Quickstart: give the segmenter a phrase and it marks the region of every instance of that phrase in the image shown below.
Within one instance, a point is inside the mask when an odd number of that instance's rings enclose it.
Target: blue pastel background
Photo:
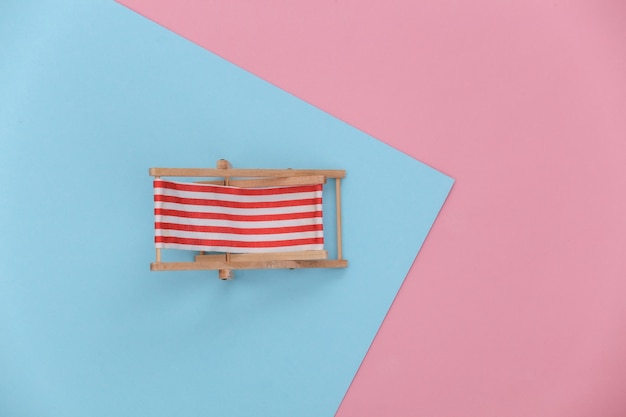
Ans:
[[[452,184],[451,179],[251,75],[111,1],[4,1],[0,10],[0,417],[37,416],[331,416],[335,412]],[[237,167],[347,169],[348,175],[343,184],[344,254],[351,264],[346,270],[238,271],[233,282],[218,281],[215,272],[149,272],[149,263],[154,259],[150,167],[213,167],[218,158],[227,158]]]

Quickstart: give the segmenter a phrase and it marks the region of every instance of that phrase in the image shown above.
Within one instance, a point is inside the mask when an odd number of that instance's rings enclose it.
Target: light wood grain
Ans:
[[[293,169],[234,169],[200,168],[150,168],[148,173],[152,176],[192,177],[226,177],[283,177],[306,176],[323,176],[329,178],[344,178],[346,174],[345,170],[319,170],[305,169],[299,170]]]
[[[228,161],[224,159],[221,159],[217,161],[216,166],[218,170],[221,170],[227,172],[232,166],[229,161]],[[231,185],[230,182],[230,177],[226,174],[224,174],[224,178],[223,185],[227,186]]]
[[[338,177],[336,180],[336,220],[337,226],[336,224],[337,234],[337,258],[342,260],[342,223],[341,200],[341,182]]]
[[[236,262],[262,261],[277,260],[320,260],[328,258],[328,252],[324,250],[320,250],[318,251],[279,252],[275,253],[250,253],[230,254],[230,262]],[[198,262],[228,261],[226,254],[201,254],[195,256],[195,260]]]
[[[222,261],[210,262],[156,262],[151,264],[151,271],[157,271],[188,270],[235,270],[258,269],[288,269],[311,268],[345,268],[348,264],[348,260],[267,260],[269,261],[229,262]]]
[[[232,280],[234,276],[232,270],[228,269],[229,270],[219,270],[218,277],[222,280]]]
[[[221,159],[217,161],[216,165],[217,169],[228,169],[232,168],[232,166],[230,162],[224,159]]]
[[[326,177],[322,176],[299,176],[297,177],[285,177],[267,178],[245,179],[240,180],[234,179],[230,179],[228,185],[242,188],[265,187],[293,186],[326,184]],[[196,183],[206,184],[221,185],[225,182],[217,180],[208,180],[206,181],[197,181]]]

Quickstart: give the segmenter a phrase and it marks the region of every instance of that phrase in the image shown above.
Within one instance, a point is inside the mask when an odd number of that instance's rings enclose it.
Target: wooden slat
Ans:
[[[243,188],[262,187],[311,185],[326,184],[326,177],[322,176],[300,176],[298,177],[287,177],[265,178],[250,179],[238,180],[230,179],[229,184],[231,186],[239,187]],[[208,181],[197,181],[197,183],[206,184],[222,185],[225,181],[213,180]]]
[[[230,261],[235,262],[264,261],[277,260],[320,260],[328,258],[328,252],[324,250],[312,251],[285,252],[273,253],[258,253],[230,254]],[[211,254],[209,255],[196,255],[194,259],[198,262],[205,262],[226,261],[226,254]]]
[[[188,270],[232,270],[255,269],[287,269],[310,268],[345,268],[348,264],[347,260],[276,260],[272,261],[226,262],[225,261],[207,262],[160,262],[151,263],[151,271],[157,271]]]
[[[342,225],[341,214],[342,216],[341,209],[341,181],[338,177],[336,180],[336,218],[337,240],[337,258],[342,260]]]
[[[346,174],[345,170],[314,170],[306,169],[302,170],[290,169],[222,169],[200,168],[150,168],[148,173],[152,176],[194,177],[282,177],[305,176],[323,176],[329,178],[344,178]]]

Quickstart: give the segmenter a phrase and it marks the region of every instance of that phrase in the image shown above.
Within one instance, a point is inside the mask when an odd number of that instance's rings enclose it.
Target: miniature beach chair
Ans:
[[[231,279],[236,269],[317,268],[347,268],[347,260],[342,258],[341,195],[340,180],[345,177],[345,170],[242,169],[233,169],[226,160],[219,160],[216,169],[176,168],[150,168],[150,174],[154,179],[156,261],[150,265],[152,271],[193,270],[219,270],[219,279]],[[336,180],[336,227],[337,259],[328,259],[328,253],[324,248],[322,213],[322,188],[328,177]],[[161,249],[173,249],[199,251],[192,262],[162,262]],[[162,177],[189,177],[214,179],[195,182],[180,182],[163,179]]]

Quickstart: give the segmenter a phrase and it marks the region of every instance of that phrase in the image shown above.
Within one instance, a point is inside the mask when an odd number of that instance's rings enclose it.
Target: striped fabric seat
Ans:
[[[180,249],[213,252],[248,253],[268,253],[313,250],[322,250],[324,241],[322,218],[322,185],[255,188],[249,188],[169,181],[158,178],[154,181],[155,222],[155,248]]]

